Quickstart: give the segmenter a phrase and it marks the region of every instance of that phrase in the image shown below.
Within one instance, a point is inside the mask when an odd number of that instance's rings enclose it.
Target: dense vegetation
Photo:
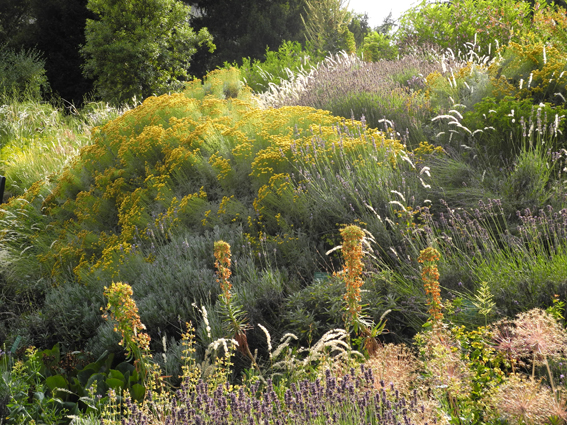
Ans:
[[[180,90],[158,96],[142,90],[143,101],[116,108],[102,102],[86,102],[82,109],[41,101],[46,92],[45,63],[35,50],[2,49],[1,174],[8,176],[6,202],[0,210],[0,371],[0,415],[7,423],[86,424],[192,423],[497,424],[565,423],[567,416],[565,301],[567,294],[567,154],[565,98],[567,94],[567,14],[555,4],[498,0],[459,0],[440,5],[423,2],[404,14],[396,31],[387,27],[370,32],[339,7],[331,19],[309,1],[310,19],[304,26],[309,42],[287,41],[260,60],[249,57],[180,86],[173,51],[158,37],[150,45],[173,61],[147,63],[154,71],[111,87],[108,66],[106,100],[118,105],[123,87],[142,87],[146,78],[164,85],[155,91]],[[172,25],[198,35],[181,20]],[[281,19],[293,19],[296,5]],[[211,11],[225,3],[210,2]],[[266,11],[266,23],[277,12]],[[188,10],[177,4],[179,17]]]

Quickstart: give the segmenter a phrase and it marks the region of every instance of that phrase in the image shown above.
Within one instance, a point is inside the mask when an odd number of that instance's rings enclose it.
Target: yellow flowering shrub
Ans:
[[[37,252],[40,263],[57,284],[64,275],[81,281],[99,270],[109,274],[105,277],[120,280],[120,270],[132,255],[140,255],[140,247],[162,244],[181,229],[203,232],[219,224],[242,225],[253,241],[261,235],[279,245],[297,242],[296,232],[308,225],[302,217],[310,214],[305,202],[311,177],[300,173],[306,168],[340,174],[345,166],[356,168],[357,172],[367,173],[370,165],[391,169],[399,163],[404,147],[399,141],[387,139],[383,133],[370,129],[361,130],[360,122],[333,117],[329,112],[306,107],[288,107],[264,110],[257,108],[247,89],[240,88],[238,98],[231,98],[224,92],[235,93],[224,83],[233,77],[233,70],[211,73],[204,82],[196,81],[189,83],[185,92],[147,98],[143,104],[92,132],[92,142],[57,179],[53,190],[35,210],[41,209],[51,224],[49,243]],[[153,261],[155,254],[146,250],[143,254],[146,261]]]

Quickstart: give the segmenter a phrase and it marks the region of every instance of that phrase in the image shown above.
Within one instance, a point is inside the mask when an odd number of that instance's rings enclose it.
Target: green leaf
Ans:
[[[123,362],[116,366],[116,370],[120,371],[124,376],[125,376],[127,372],[133,373],[131,372],[135,371],[135,368],[131,363],[127,362]]]
[[[96,390],[97,394],[105,394],[107,390],[106,383],[105,384],[106,379],[105,375],[101,373],[96,373],[89,378],[85,387],[88,389],[89,388],[93,385],[95,381],[97,382],[97,386]]]
[[[143,400],[145,395],[145,391],[146,391],[144,386],[139,384],[135,384],[131,386],[130,391],[133,400],[137,401],[141,401]]]
[[[124,387],[124,381],[116,378],[107,378],[105,382],[108,387],[113,389],[116,390],[123,389]]]
[[[90,377],[94,374],[98,372],[99,368],[94,364],[90,364],[84,368],[77,374],[77,378],[81,386],[85,388],[87,387],[87,383]]]
[[[45,379],[45,383],[47,386],[52,392],[53,393],[56,388],[69,389],[69,384],[67,380],[61,375],[55,375],[49,377]]]

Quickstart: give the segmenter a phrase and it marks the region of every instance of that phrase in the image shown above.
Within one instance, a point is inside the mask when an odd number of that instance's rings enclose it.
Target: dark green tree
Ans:
[[[247,57],[251,59],[263,59],[267,48],[275,52],[284,41],[305,41],[303,34],[303,26],[300,16],[303,11],[305,0],[184,0],[193,7],[194,16],[192,20],[192,25],[196,30],[207,27],[214,38],[217,48],[213,55],[206,55],[201,51],[197,53],[192,71],[197,76],[201,77],[209,71],[221,66],[226,62],[233,63],[242,63],[242,58]]]
[[[354,34],[348,29],[353,17],[351,12],[347,9],[348,3],[343,0],[306,0],[305,12],[301,18],[305,26],[306,36],[320,55],[324,56],[328,53],[336,53],[340,51],[344,51],[351,53],[356,52],[356,44]]]
[[[93,16],[86,8],[87,0],[0,0],[0,43],[12,48],[17,51],[40,51],[45,63],[46,74],[53,94],[56,94],[70,102],[77,104],[81,103],[85,94],[92,90],[92,82],[84,78],[81,71],[81,65],[83,61],[79,53],[79,46],[84,43],[84,31],[86,19]]]
[[[2,0],[0,3],[0,45],[8,45],[11,47],[19,47],[17,39],[21,34],[23,29],[28,25],[31,17],[31,0]]]
[[[97,20],[88,19],[85,30],[86,42],[81,51],[85,59],[83,70],[86,76],[95,79],[95,89],[102,99],[116,105],[131,100],[134,96],[139,99],[177,89],[188,76],[189,62],[199,46],[206,45],[211,52],[215,49],[211,36],[206,28],[202,28],[196,33],[190,25],[190,7],[177,0],[88,0],[87,8],[98,16]]]
[[[354,36],[357,48],[362,45],[366,36],[370,34],[372,30],[368,22],[369,17],[367,13],[362,14],[358,14],[354,13],[351,21],[348,27],[349,30]]]

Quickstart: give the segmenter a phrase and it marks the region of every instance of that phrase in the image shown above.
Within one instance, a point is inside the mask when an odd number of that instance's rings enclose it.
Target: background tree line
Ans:
[[[340,9],[346,6],[343,0],[308,1],[304,0],[183,0],[192,10],[179,8],[183,3],[177,0],[4,0],[0,5],[0,45],[3,51],[21,52],[26,51],[44,65],[46,81],[43,85],[44,91],[49,87],[51,94],[79,105],[85,96],[95,93],[110,101],[122,100],[137,92],[153,94],[157,86],[135,87],[137,81],[156,71],[149,57],[160,63],[160,70],[171,80],[193,76],[200,77],[225,63],[242,63],[242,58],[262,59],[267,49],[276,50],[285,41],[306,42],[306,32],[321,31],[321,23],[312,23],[308,17],[309,12],[316,14],[333,4]],[[361,42],[370,29],[365,16],[344,16],[332,22],[347,41],[338,39],[316,43],[320,53],[334,49],[339,50]],[[121,77],[112,76],[101,83],[101,69],[113,67],[111,61],[128,63]],[[116,84],[117,79],[123,82],[117,94],[109,95],[110,86]],[[167,16],[175,15],[167,25],[155,21]],[[181,68],[175,66],[177,60],[184,64]],[[143,10],[152,11],[142,18]],[[4,55],[4,65],[10,60]],[[128,77],[131,81],[130,86],[125,82]],[[116,62],[113,68],[120,68]]]
[[[308,44],[309,55],[321,58],[336,51],[363,51],[366,60],[391,59],[398,54],[387,35],[396,24],[390,17],[372,31],[368,24],[368,16],[349,13],[347,0],[55,0],[3,0],[0,4],[0,88],[11,85],[24,86],[19,82],[33,80],[33,93],[41,89],[45,98],[60,98],[79,106],[86,97],[94,97],[117,104],[135,96],[139,98],[176,89],[176,85],[194,76],[200,78],[210,71],[227,63],[238,65],[264,59],[269,51],[276,51],[284,41]],[[566,0],[553,0],[556,5],[567,6]],[[369,37],[361,50],[365,37]]]

